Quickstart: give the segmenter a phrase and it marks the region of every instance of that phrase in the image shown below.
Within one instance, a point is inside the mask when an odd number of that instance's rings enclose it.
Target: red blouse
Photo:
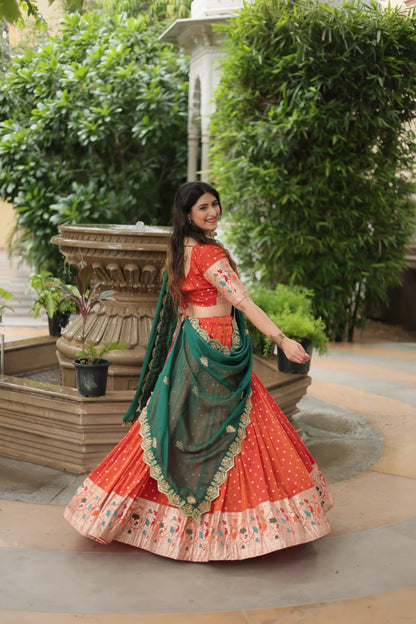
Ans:
[[[190,303],[199,306],[208,307],[227,302],[234,306],[236,306],[249,296],[229,262],[225,251],[216,245],[202,244],[196,243],[191,250],[190,269],[181,286],[184,295],[185,307]]]

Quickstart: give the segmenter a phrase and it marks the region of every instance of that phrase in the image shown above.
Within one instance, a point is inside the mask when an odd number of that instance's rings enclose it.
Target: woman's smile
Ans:
[[[210,193],[204,193],[191,208],[190,217],[193,224],[207,233],[213,233],[217,227],[219,218],[221,213],[221,207],[216,197]]]

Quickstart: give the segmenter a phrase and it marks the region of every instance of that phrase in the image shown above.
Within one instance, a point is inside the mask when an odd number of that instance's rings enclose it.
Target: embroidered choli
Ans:
[[[241,302],[249,297],[248,293],[230,264],[225,251],[216,245],[197,244],[186,246],[185,251],[186,255],[185,278],[182,283],[181,287],[184,294],[184,307],[188,315],[199,318],[217,316],[225,316],[231,314],[231,306],[237,307]]]

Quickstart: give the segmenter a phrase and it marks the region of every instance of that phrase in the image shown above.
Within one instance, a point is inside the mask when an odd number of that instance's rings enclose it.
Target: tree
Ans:
[[[212,174],[225,200],[232,206],[231,235],[246,269],[258,271],[264,284],[273,286],[278,282],[301,285],[313,289],[315,313],[326,321],[331,338],[353,340],[354,327],[364,324],[371,311],[382,301],[391,285],[397,283],[405,261],[406,247],[412,232],[414,211],[410,198],[414,185],[411,174],[416,151],[414,130],[410,124],[416,114],[416,39],[415,18],[392,9],[382,12],[375,6],[347,4],[340,8],[332,8],[310,1],[261,0],[247,7],[226,27],[226,57],[213,120]]]
[[[181,52],[161,43],[156,29],[147,27],[144,19],[93,14],[67,16],[58,35],[38,52],[29,51],[15,62],[0,85],[0,195],[13,203],[18,218],[18,237],[14,240],[21,253],[37,272],[49,270],[56,274],[62,263],[61,255],[49,242],[61,223],[131,223],[140,220],[146,223],[169,223],[173,192],[186,176],[187,60]]]
[[[35,17],[39,21],[43,21],[35,2],[31,0],[3,0],[0,4],[0,19],[5,19],[9,23],[14,23],[23,19],[22,11],[28,15]]]
[[[145,14],[149,19],[156,20],[163,20],[167,18],[186,18],[190,15],[191,0],[104,0],[104,8],[110,12],[125,12],[129,15],[136,16],[139,14]]]
[[[150,17],[158,19],[171,18],[181,18],[189,16],[191,0],[103,0],[103,5],[112,13],[120,13],[125,12],[132,16],[136,16],[141,13],[147,13]],[[32,0],[3,0],[0,4],[0,19],[3,18],[10,23],[14,23],[18,21],[23,21],[24,15],[33,16],[39,24],[44,22],[43,18],[38,9],[36,3]],[[63,0],[64,7],[67,12],[83,11],[87,8],[88,0]],[[49,0],[50,5],[56,0]]]
[[[10,66],[11,57],[10,52],[10,47],[8,35],[9,35],[9,31],[7,22],[3,19],[0,19],[0,75],[4,74]]]
[[[36,3],[32,0],[2,0],[0,3],[0,19],[5,19],[8,23],[23,22],[25,16],[34,17],[38,25],[44,25],[44,19],[39,11]],[[81,9],[84,3],[84,0],[64,0],[65,10],[69,11],[76,11]],[[49,4],[53,4],[54,0],[49,0]]]

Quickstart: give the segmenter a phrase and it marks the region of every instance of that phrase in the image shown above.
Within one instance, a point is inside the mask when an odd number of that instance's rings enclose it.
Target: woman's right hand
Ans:
[[[285,336],[280,342],[279,346],[283,351],[288,359],[293,362],[300,364],[304,364],[312,358],[305,350],[300,343],[296,341]]]

